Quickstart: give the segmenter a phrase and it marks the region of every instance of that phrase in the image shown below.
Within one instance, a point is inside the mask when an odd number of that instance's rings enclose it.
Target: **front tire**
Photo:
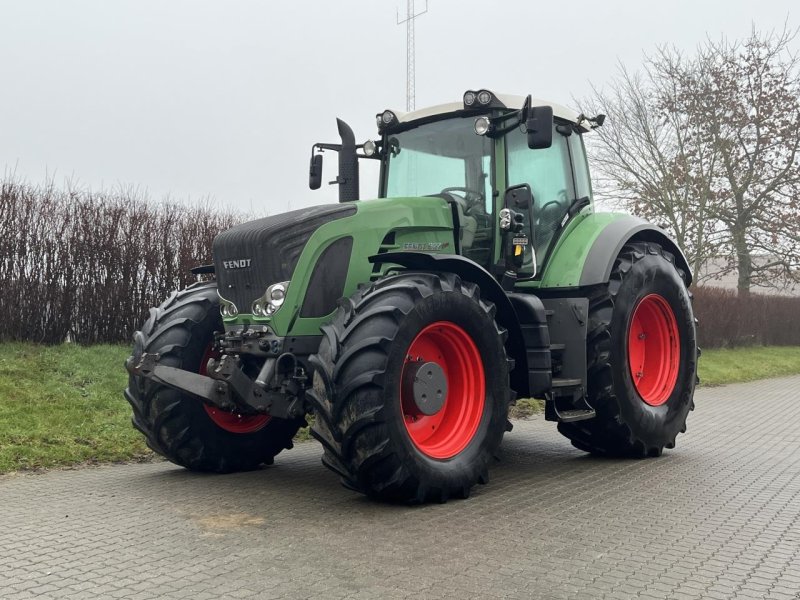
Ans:
[[[311,359],[315,367],[314,390],[310,395],[315,405],[316,418],[311,433],[324,445],[323,463],[340,475],[346,486],[380,500],[417,503],[467,497],[475,484],[488,482],[488,469],[506,430],[510,391],[503,333],[494,322],[494,306],[480,299],[478,287],[451,274],[403,273],[382,279],[342,302],[332,322],[323,328],[325,334],[318,353]],[[413,388],[431,382],[430,388]]]
[[[695,322],[684,273],[677,267],[673,256],[656,243],[636,242],[625,245],[615,263],[606,292],[590,300],[589,329],[587,337],[588,400],[597,413],[594,419],[571,423],[559,423],[558,430],[578,448],[597,455],[643,457],[660,456],[664,448],[673,448],[678,434],[685,431],[688,413],[694,408],[693,397],[697,376],[697,354]]]
[[[299,427],[305,423],[302,419],[286,420],[263,415],[241,416],[207,406],[199,399],[146,378],[131,375],[124,395],[133,408],[133,426],[144,434],[149,447],[172,462],[192,470],[222,473],[255,469],[263,464],[271,464],[278,452],[292,447],[292,440]],[[133,351],[135,361],[145,352],[161,354],[159,364],[202,373],[209,357],[215,331],[222,331],[222,325],[215,282],[197,284],[177,293],[160,306],[151,310],[150,316],[142,329],[134,334]]]

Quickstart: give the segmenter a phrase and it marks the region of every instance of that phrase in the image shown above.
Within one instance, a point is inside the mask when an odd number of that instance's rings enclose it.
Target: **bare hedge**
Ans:
[[[236,216],[206,207],[189,207],[172,203],[151,204],[134,191],[104,192],[61,190],[49,185],[38,187],[12,181],[3,181],[0,192],[0,339],[59,344],[68,338],[79,343],[127,342],[146,317],[149,308],[159,304],[172,292],[196,280],[189,269],[211,261],[211,244],[216,234],[237,222]],[[800,298],[756,295],[738,297],[734,291],[706,287],[694,288],[694,308],[700,323],[698,334],[700,346],[706,348],[752,345],[800,345]]]
[[[710,287],[693,288],[695,314],[699,321],[698,332],[698,342],[701,348],[712,348],[757,345],[793,345],[800,346],[800,298],[753,294],[749,296],[738,296],[736,291]]]
[[[218,232],[232,226],[235,216],[199,206],[189,207],[171,203],[152,204],[136,191],[102,192],[61,190],[49,185],[39,187],[13,181],[3,181],[0,192],[0,340],[22,340],[57,344],[68,338],[79,343],[127,342],[146,317],[149,308],[162,302],[172,290],[183,287],[195,280],[189,269],[211,261],[211,241]]]

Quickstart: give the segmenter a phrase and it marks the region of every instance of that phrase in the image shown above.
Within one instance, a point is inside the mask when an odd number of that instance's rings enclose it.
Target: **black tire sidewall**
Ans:
[[[170,460],[187,468],[203,471],[227,472],[253,469],[264,463],[269,463],[278,452],[291,445],[291,440],[302,423],[302,419],[290,420],[271,418],[261,429],[248,433],[236,433],[225,430],[214,422],[200,399],[144,378],[132,377],[129,389],[149,406],[146,432],[152,448]],[[213,342],[215,333],[223,330],[215,285],[205,285],[187,291],[195,302],[203,302],[203,316],[196,314],[197,307],[169,311],[170,301],[162,305],[163,316],[145,324],[144,329],[148,334],[146,342],[138,332],[134,338],[134,356],[142,351],[163,354],[160,364],[198,373],[209,344]]]
[[[687,415],[691,408],[695,383],[696,361],[696,338],[691,300],[687,288],[674,266],[661,253],[649,254],[635,262],[625,275],[615,296],[611,327],[611,361],[615,395],[619,404],[619,412],[622,419],[631,429],[634,437],[641,440],[649,447],[662,447],[674,441],[676,435],[683,429]],[[680,356],[677,380],[674,389],[666,401],[657,407],[646,403],[636,389],[629,367],[628,340],[629,331],[634,311],[640,301],[649,294],[656,294],[664,298],[675,316],[680,340]]]

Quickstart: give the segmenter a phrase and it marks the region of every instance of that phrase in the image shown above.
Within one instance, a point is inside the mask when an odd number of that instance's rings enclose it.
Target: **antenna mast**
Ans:
[[[407,71],[406,94],[406,111],[412,111],[415,107],[415,36],[414,27],[416,18],[427,12],[428,9],[427,0],[425,2],[425,9],[416,14],[414,4],[414,0],[407,0],[406,18],[402,20],[399,19],[399,10],[397,17],[397,25],[405,23],[407,27]]]

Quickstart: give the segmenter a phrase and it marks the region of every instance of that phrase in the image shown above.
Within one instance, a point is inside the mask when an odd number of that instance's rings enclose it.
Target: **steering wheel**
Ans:
[[[440,193],[446,193],[459,192],[463,194],[463,198],[467,205],[465,208],[465,214],[468,214],[471,209],[476,206],[483,207],[484,195],[481,191],[470,188],[459,186],[445,187]]]
[[[550,225],[552,224],[561,217],[561,210],[563,203],[559,200],[553,200],[545,203],[537,210],[536,219],[538,226],[543,224]]]

